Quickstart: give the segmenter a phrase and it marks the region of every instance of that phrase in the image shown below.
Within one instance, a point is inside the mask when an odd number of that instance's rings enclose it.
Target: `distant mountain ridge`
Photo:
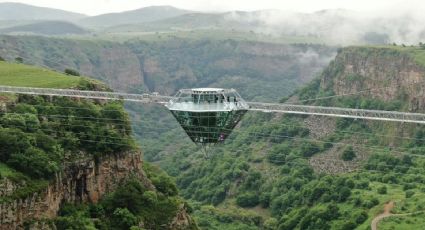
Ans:
[[[20,3],[7,2],[5,3],[0,3],[0,20],[57,20],[70,21],[80,19],[87,16],[86,15],[67,11],[63,10],[55,9],[51,8],[34,6]]]
[[[90,17],[85,18],[79,21],[80,25],[95,27],[106,27],[127,24],[142,23],[149,22],[171,18],[190,13],[192,13],[192,11],[185,10],[176,8],[171,6],[151,6],[134,10],[121,12],[117,13],[111,13]]]
[[[42,22],[37,22],[29,24],[21,25],[0,29],[0,33],[4,34],[17,33],[25,33],[43,35],[61,35],[80,34],[84,34],[88,32],[86,30],[72,23],[63,21],[40,21]]]

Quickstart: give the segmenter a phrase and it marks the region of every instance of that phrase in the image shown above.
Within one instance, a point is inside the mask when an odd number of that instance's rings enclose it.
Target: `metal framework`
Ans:
[[[389,111],[354,109],[333,107],[312,106],[302,105],[282,104],[272,103],[250,102],[246,102],[249,106],[249,111],[271,112],[275,112],[293,114],[316,115],[324,116],[339,117],[363,119],[373,120],[390,121],[425,124],[425,114]],[[95,99],[132,101],[144,103],[156,103],[164,105],[176,97],[164,96],[157,94],[159,93],[145,94],[132,94],[112,92],[94,91],[88,91],[64,89],[54,89],[36,88],[22,87],[0,86],[0,92],[36,95],[59,96],[84,98]]]
[[[425,114],[417,113],[412,113],[392,111],[373,110],[355,109],[334,107],[312,106],[305,105],[281,104],[268,103],[248,102],[251,111],[272,112],[278,112],[292,114],[317,115],[323,116],[340,117],[349,118],[364,119],[373,120],[388,121],[403,122],[425,124]]]
[[[84,90],[62,89],[38,88],[24,87],[0,86],[0,92],[7,93],[13,93],[33,95],[58,96],[71,97],[92,99],[111,100],[118,100],[131,101],[145,103],[155,103],[164,104],[174,98],[174,97],[160,95],[156,92],[151,94],[133,94],[113,92],[101,91],[88,91]]]

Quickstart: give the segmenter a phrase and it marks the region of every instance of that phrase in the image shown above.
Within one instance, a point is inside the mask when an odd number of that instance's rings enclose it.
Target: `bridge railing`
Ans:
[[[391,121],[412,123],[425,124],[425,114],[393,111],[369,110],[332,107],[315,106],[271,103],[251,102],[245,102],[250,106],[249,111],[272,112],[294,114],[315,115],[337,117],[364,119],[372,120]],[[38,88],[24,87],[0,86],[0,92],[36,95],[59,96],[95,99],[132,101],[144,103],[156,103],[164,105],[174,98],[170,96],[162,96],[157,93],[147,94],[133,94],[114,92],[77,90],[69,89],[58,89]]]

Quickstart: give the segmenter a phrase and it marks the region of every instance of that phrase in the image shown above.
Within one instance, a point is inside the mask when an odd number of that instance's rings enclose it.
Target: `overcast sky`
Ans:
[[[359,11],[378,11],[405,8],[420,9],[425,10],[425,2],[422,0],[0,0],[0,2],[19,2],[34,5],[62,9],[92,15],[113,12],[117,12],[139,8],[154,5],[170,5],[186,9],[204,11],[246,10],[248,11],[264,9],[276,9],[303,12],[311,12],[324,9],[330,9],[341,8]]]

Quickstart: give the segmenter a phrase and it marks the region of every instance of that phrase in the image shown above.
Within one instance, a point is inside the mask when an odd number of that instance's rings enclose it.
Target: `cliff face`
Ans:
[[[136,89],[156,91],[166,94],[174,94],[179,88],[200,87],[215,87],[238,88],[243,95],[251,95],[278,100],[287,94],[279,92],[294,88],[292,87],[310,81],[316,73],[326,66],[335,53],[335,48],[317,45],[301,45],[279,44],[225,40],[221,41],[195,41],[176,39],[168,41],[155,42],[131,41],[123,43],[100,41],[90,41],[37,37],[15,36],[0,36],[0,56],[9,60],[13,60],[17,57],[22,57],[25,63],[47,66],[62,72],[66,68],[71,68],[77,70],[82,74],[100,79],[113,89],[132,91]]]
[[[22,229],[25,221],[45,219],[50,219],[56,216],[62,203],[97,202],[101,196],[109,192],[113,191],[120,182],[132,175],[138,177],[148,188],[153,186],[145,176],[141,167],[141,154],[137,152],[132,153],[122,153],[103,157],[97,162],[92,159],[86,159],[75,162],[66,166],[64,172],[57,175],[55,180],[43,191],[21,200],[14,200],[13,202],[0,204],[0,229]],[[0,183],[0,190],[3,195],[11,195],[18,186],[20,186],[6,179]]]
[[[377,99],[387,102],[398,100],[402,101],[407,104],[406,108],[410,111],[425,110],[425,89],[424,85],[425,77],[425,69],[416,62],[412,57],[393,48],[373,48],[353,47],[342,49],[338,54],[335,60],[324,72],[321,84],[322,89],[332,89],[336,95],[356,93],[362,91],[361,96]]]
[[[127,47],[118,43],[107,42],[103,41],[102,42],[82,41],[62,39],[52,39],[40,37],[25,37],[1,36],[0,43],[0,56],[13,61],[16,57],[22,57],[25,63],[29,63],[41,66],[47,66],[62,72],[67,68],[78,70],[82,74],[88,76],[94,76],[98,79],[103,81],[117,90],[127,90],[129,85],[136,86],[144,84],[143,79],[143,72],[138,57]]]

